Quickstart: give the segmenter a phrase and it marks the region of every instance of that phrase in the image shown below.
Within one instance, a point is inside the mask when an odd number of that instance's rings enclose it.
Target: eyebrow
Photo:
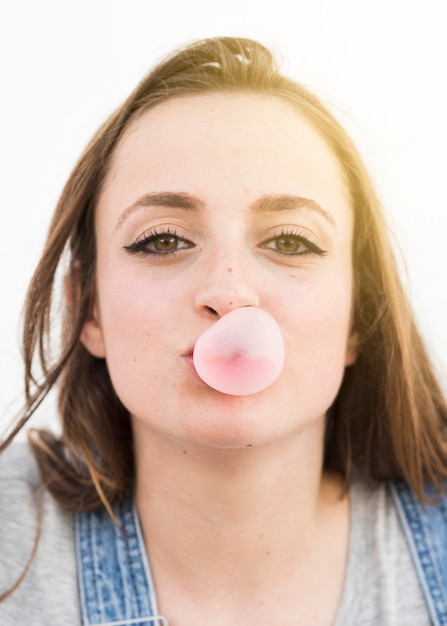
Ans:
[[[331,213],[323,208],[315,201],[311,199],[291,194],[269,194],[262,196],[251,205],[251,209],[256,213],[260,213],[308,209],[315,212],[324,218],[329,224],[335,228],[336,224],[334,218]]]
[[[182,192],[154,192],[145,194],[137,199],[133,204],[126,208],[117,220],[116,229],[119,229],[127,218],[133,213],[140,208],[155,206],[179,209],[186,211],[196,211],[204,208],[205,203],[199,198],[194,195]],[[335,228],[335,221],[332,215],[315,201],[311,199],[298,196],[291,194],[266,194],[257,199],[250,205],[250,209],[255,213],[261,214],[270,212],[274,213],[282,211],[289,211],[307,209],[315,212],[324,218],[331,226]]]
[[[188,211],[201,209],[205,205],[200,199],[193,195],[181,192],[154,192],[145,194],[137,199],[134,203],[125,209],[119,217],[115,229],[119,229],[125,220],[134,212],[138,209],[143,207],[157,206],[171,208],[176,208]]]

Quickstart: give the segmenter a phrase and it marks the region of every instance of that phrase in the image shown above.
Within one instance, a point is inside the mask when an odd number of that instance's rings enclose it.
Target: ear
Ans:
[[[90,312],[81,332],[80,341],[89,352],[94,356],[100,358],[105,358],[105,348],[99,314],[96,304],[92,303]],[[65,291],[65,297],[68,305],[73,306],[80,298],[79,275],[79,263],[75,262],[65,277],[65,281],[64,285]]]
[[[98,358],[105,358],[106,354],[101,322],[96,305],[95,304],[92,308],[91,314],[84,324],[80,337],[80,341],[89,352],[94,356]]]
[[[358,356],[359,336],[357,331],[352,330],[347,342],[345,360],[345,366],[349,366],[354,364]]]

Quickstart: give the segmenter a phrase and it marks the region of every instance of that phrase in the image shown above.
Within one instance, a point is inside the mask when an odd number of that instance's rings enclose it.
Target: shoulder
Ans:
[[[409,542],[416,557],[425,573],[434,571],[439,581],[439,586],[444,589],[443,595],[447,614],[447,486],[444,484],[444,490],[440,492],[430,485],[426,485],[424,489],[427,501],[421,503],[413,492],[404,483],[392,486],[392,494],[403,526]],[[431,569],[426,565],[429,561],[432,565]],[[433,585],[432,579],[429,584]]]
[[[351,523],[350,549],[345,591],[337,624],[393,624],[397,610],[404,617],[400,623],[410,626],[419,626],[431,624],[426,600],[418,578],[418,572],[397,511],[389,485],[382,483],[371,483],[357,476],[350,487]]]
[[[73,515],[60,507],[43,487],[37,464],[28,445],[24,443],[13,443],[0,457],[0,523],[2,530],[0,537],[0,595],[15,584],[25,569],[37,539],[37,548],[28,573],[19,588],[4,602],[0,604],[0,624],[34,623],[39,626],[50,623],[67,624],[76,623],[78,609]]]
[[[416,495],[405,484],[396,484],[391,487],[392,494],[399,517],[408,541],[417,560],[421,564],[430,560],[440,577],[441,584],[445,589],[444,596],[447,613],[447,489],[445,484],[443,491],[436,490],[432,485],[425,485],[424,489],[426,501],[420,502]],[[423,568],[426,572],[428,567]]]
[[[0,455],[0,485],[6,484],[12,480],[22,482],[30,482],[36,485],[39,480],[39,476],[36,462],[27,443],[19,441],[12,444]]]
[[[447,483],[443,483],[443,490],[438,490],[430,484],[424,485],[424,493],[426,500],[421,503],[412,490],[406,485],[402,483],[391,485],[391,490],[394,500],[402,518],[412,522],[416,519],[424,519],[435,525],[439,524],[443,529],[447,531]]]
[[[35,516],[37,500],[37,494],[40,483],[40,477],[37,465],[27,444],[21,442],[10,445],[0,456],[0,520],[3,531],[2,535],[3,541],[6,529],[11,530],[17,523],[17,519],[21,520],[20,527],[25,530],[28,521]]]

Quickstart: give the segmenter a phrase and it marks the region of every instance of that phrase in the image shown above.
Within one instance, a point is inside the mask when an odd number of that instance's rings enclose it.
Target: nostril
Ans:
[[[204,307],[215,317],[220,317],[219,313],[213,308],[209,306]]]

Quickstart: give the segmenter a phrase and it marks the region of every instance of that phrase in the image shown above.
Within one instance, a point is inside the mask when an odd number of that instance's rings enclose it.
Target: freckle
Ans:
[[[251,447],[254,445],[252,444],[246,444],[246,447]]]
[[[263,539],[264,538],[264,534],[260,533],[262,534],[259,534],[259,539]]]
[[[182,450],[182,454],[185,455],[187,455],[187,451],[186,450]]]
[[[270,556],[271,555],[271,551],[266,551],[265,554],[266,556]]]

